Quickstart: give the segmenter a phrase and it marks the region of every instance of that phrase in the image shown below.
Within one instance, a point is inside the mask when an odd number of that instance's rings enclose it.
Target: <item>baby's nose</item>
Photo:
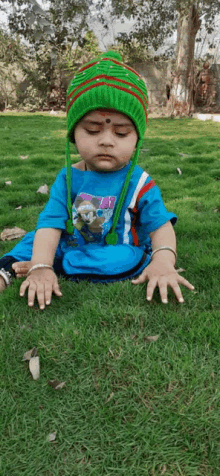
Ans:
[[[99,144],[105,146],[113,146],[115,142],[114,137],[111,131],[107,129],[108,130],[103,131],[103,132],[100,137]]]

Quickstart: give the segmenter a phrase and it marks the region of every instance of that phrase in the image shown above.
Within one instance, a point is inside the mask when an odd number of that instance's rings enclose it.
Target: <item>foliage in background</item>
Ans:
[[[66,65],[65,58],[63,52],[59,51],[57,55],[57,60],[55,65],[51,65],[51,47],[48,43],[40,46],[34,54],[34,59],[29,59],[28,63],[23,65],[23,70],[25,78],[23,90],[20,90],[18,97],[18,101],[20,106],[27,110],[50,109],[54,107],[58,108],[62,108],[65,103],[65,88],[62,81],[64,72]]]
[[[134,39],[147,47],[152,47],[156,50],[164,44],[165,39],[169,38],[176,31],[178,22],[178,13],[184,12],[186,15],[189,9],[193,4],[198,9],[199,17],[204,19],[206,30],[210,33],[213,31],[215,23],[214,21],[215,17],[220,11],[220,4],[218,0],[128,0],[111,0],[107,3],[111,5],[108,9],[108,18],[111,14],[114,22],[117,18],[124,19],[134,19],[133,27],[126,33],[120,33],[116,38],[124,43],[128,44]],[[109,21],[105,14],[106,4],[106,0],[99,0],[97,8],[99,11],[99,18],[102,22],[105,28],[108,29]]]
[[[192,78],[196,36],[202,24],[201,19],[203,18],[207,31],[210,33],[214,30],[215,24],[214,20],[216,15],[220,13],[220,3],[216,0],[131,0],[109,0],[108,5],[108,14],[106,17],[106,4],[105,0],[100,0],[98,4],[99,6],[99,18],[106,30],[109,28],[109,15],[115,20],[119,18],[126,20],[126,19],[133,20],[133,25],[128,32],[119,33],[116,39],[128,46],[135,40],[143,47],[144,46],[151,50],[152,48],[157,51],[160,47],[164,46],[165,41],[177,30],[177,42],[175,55],[176,63],[173,69],[174,74],[171,92],[171,98],[174,108],[179,107],[184,111],[187,110],[190,112],[193,104],[193,83]]]
[[[140,44],[136,39],[134,39],[129,43],[125,43],[119,40],[116,44],[112,44],[108,45],[108,49],[110,49],[119,52],[121,56],[124,63],[131,64],[135,62],[138,62],[143,63],[153,59],[153,55],[150,52],[145,45]]]
[[[18,85],[22,78],[22,67],[26,60],[26,48],[22,44],[18,35],[14,36],[14,37],[8,33],[0,29],[0,111],[9,106],[16,106]]]
[[[77,45],[73,50],[70,45],[67,45],[66,52],[67,69],[73,73],[77,70],[79,66],[92,60],[93,58],[98,56],[101,52],[99,45],[98,39],[97,38],[92,30],[88,30],[85,35],[83,41],[81,45]]]
[[[14,39],[13,35],[6,34],[0,31],[0,64],[1,68],[0,75],[0,83],[1,87],[0,100],[0,106],[2,110],[6,107],[16,107],[28,111],[35,111],[41,109],[64,109],[66,100],[66,88],[71,77],[81,64],[90,60],[101,53],[97,39],[93,32],[89,30],[84,36],[81,46],[77,45],[73,48],[70,42],[65,45],[56,46],[56,61],[52,61],[54,49],[50,42],[46,42],[39,44],[37,50],[21,44],[18,38]]]
[[[61,0],[51,0],[49,8],[45,10],[34,0],[10,1],[12,8],[9,17],[9,25],[12,39],[14,34],[26,40],[27,48],[26,56],[19,67],[21,86],[15,83],[15,77],[11,75],[10,67],[6,64],[2,65],[2,73],[0,78],[2,85],[2,93],[0,97],[1,109],[6,105],[21,106],[26,110],[33,111],[42,108],[47,109],[52,107],[61,108],[65,106],[66,83],[62,80],[68,68],[70,51],[73,57],[72,62],[74,64],[74,48],[83,47],[86,42],[85,35],[88,29],[87,20],[89,9],[89,0],[73,0],[69,1]],[[5,0],[0,0],[0,8],[4,9]],[[14,60],[12,69],[17,69]]]
[[[12,5],[12,11],[9,16],[9,24],[11,32],[19,34],[37,48],[39,44],[44,43],[45,39],[52,45],[56,47],[69,42],[75,43],[83,41],[83,37],[87,28],[87,19],[89,12],[89,0],[50,0],[49,6],[44,9],[38,4],[36,0],[8,0]],[[0,0],[0,7],[3,5],[6,0]]]
[[[112,27],[112,23],[118,18],[123,22],[133,19],[133,25],[129,32],[120,34],[115,37],[114,49],[120,52],[124,61],[131,64],[135,62],[146,62],[155,58],[153,51],[164,45],[165,40],[173,35],[176,28],[178,32],[176,54],[173,46],[159,57],[162,62],[176,57],[176,64],[172,63],[173,80],[171,90],[173,106],[178,102],[181,108],[190,112],[192,108],[194,89],[193,69],[194,65],[194,46],[196,35],[201,23],[201,17],[204,16],[205,26],[209,33],[214,29],[214,17],[220,10],[219,1],[215,0],[118,0],[100,1],[90,0],[61,0],[51,0],[47,9],[43,10],[35,0],[23,0],[15,1],[9,0],[13,5],[13,13],[10,17],[10,29],[29,41],[30,50],[22,66],[23,81],[22,86],[18,88],[18,106],[22,106],[27,110],[33,111],[39,109],[61,108],[65,107],[65,93],[68,79],[82,63],[88,61],[99,53],[98,41],[92,31],[87,29],[92,11],[95,18],[102,22],[105,31]],[[0,80],[2,85],[0,100],[0,107],[16,104],[15,98],[16,82],[17,77],[8,65],[3,64]],[[5,4],[5,0],[0,0],[0,7]]]

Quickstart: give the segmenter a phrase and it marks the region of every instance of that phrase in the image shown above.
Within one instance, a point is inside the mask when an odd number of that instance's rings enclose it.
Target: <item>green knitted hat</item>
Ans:
[[[139,140],[138,141],[132,163],[125,180],[121,195],[118,201],[113,219],[113,225],[111,231],[105,239],[108,244],[117,244],[117,236],[115,230],[133,171],[138,159],[139,152],[143,139],[146,127],[148,99],[146,86],[140,75],[132,68],[122,63],[121,55],[113,51],[109,51],[80,68],[72,80],[68,88],[67,95],[67,141],[66,154],[68,206],[69,218],[67,222],[67,230],[71,235],[73,231],[72,217],[71,190],[71,165],[69,149],[69,141],[74,141],[73,134],[76,125],[82,117],[90,111],[102,108],[109,109],[114,109],[128,116],[135,124]]]

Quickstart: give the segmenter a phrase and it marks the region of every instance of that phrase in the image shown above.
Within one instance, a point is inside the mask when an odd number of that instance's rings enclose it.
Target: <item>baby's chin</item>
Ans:
[[[127,162],[122,164],[116,164],[109,160],[104,159],[104,160],[97,161],[96,163],[92,164],[86,163],[87,169],[89,171],[110,172],[111,172],[119,170],[123,168],[127,165]]]

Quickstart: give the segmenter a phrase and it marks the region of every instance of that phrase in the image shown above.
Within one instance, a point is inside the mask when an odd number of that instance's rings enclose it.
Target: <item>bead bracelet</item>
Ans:
[[[0,277],[1,275],[4,280],[6,285],[6,286],[10,286],[12,283],[12,277],[11,273],[7,271],[3,268],[1,268],[0,271]]]

